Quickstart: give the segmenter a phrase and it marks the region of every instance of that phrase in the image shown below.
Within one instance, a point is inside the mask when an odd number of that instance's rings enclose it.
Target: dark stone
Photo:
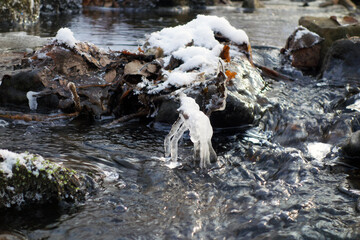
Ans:
[[[244,8],[248,8],[253,9],[260,8],[264,7],[263,2],[262,4],[260,0],[244,0],[243,3],[242,7]]]
[[[355,132],[354,132],[342,148],[343,152],[344,153],[348,156],[353,157],[360,157],[360,130]]]
[[[210,118],[212,126],[217,127],[234,127],[243,125],[252,124],[254,120],[256,113],[256,109],[251,107],[245,102],[240,100],[236,96],[232,94],[228,94],[226,101],[226,108],[222,111],[213,112]]]
[[[359,83],[360,79],[360,38],[358,37],[347,39],[343,39],[335,41],[329,50],[324,60],[322,68],[322,77],[335,81],[334,84],[339,83],[342,85],[349,82]]]
[[[37,71],[29,71],[27,72],[21,72],[13,76],[5,75],[2,80],[2,84],[0,86],[0,105],[5,105],[10,104],[28,106],[28,99],[26,95],[30,90],[35,92],[40,90],[44,88],[44,86],[42,83]]]

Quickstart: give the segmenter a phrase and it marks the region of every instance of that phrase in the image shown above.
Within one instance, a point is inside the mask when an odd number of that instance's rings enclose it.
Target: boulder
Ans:
[[[60,164],[51,162],[38,155],[27,153],[27,152],[18,154],[7,150],[0,150],[0,210],[11,208],[16,208],[20,209],[26,206],[37,204],[60,203],[61,201],[70,202],[80,201],[84,200],[85,194],[84,186],[80,176],[76,171],[66,168]]]
[[[287,40],[285,47],[280,51],[284,54],[290,59],[291,65],[297,68],[302,69],[310,69],[310,68],[314,69],[318,67],[320,58],[321,43],[323,40],[319,35],[315,33],[310,31],[304,27],[300,26],[291,34]]]
[[[40,0],[2,0],[0,3],[0,25],[4,25],[6,26],[10,25],[25,24],[30,24],[35,22],[38,20],[40,12]]]
[[[342,39],[335,41],[329,49],[324,60],[323,65],[321,71],[322,77],[333,81],[335,84],[339,84],[343,86],[349,83],[359,85],[360,75],[360,37],[353,37],[348,39]]]
[[[245,8],[253,9],[260,8],[264,7],[264,4],[259,0],[244,0],[243,3],[242,7]]]
[[[52,14],[56,14],[72,12],[79,12],[82,7],[82,0],[41,0],[41,4],[40,9],[41,13]]]
[[[333,43],[336,40],[353,36],[360,36],[360,24],[355,21],[346,23],[342,24],[342,21],[333,17],[328,18],[324,17],[305,16],[299,19],[299,25],[303,26],[311,31],[316,33],[325,40],[321,44],[321,55],[320,62],[322,63],[324,59],[326,54]]]

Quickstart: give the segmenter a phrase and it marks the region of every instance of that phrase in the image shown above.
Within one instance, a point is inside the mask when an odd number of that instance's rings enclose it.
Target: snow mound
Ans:
[[[55,37],[54,42],[55,40],[59,43],[62,44],[66,44],[68,47],[73,48],[74,48],[79,41],[76,39],[75,38],[72,31],[68,28],[62,28],[60,29],[59,29],[56,36]]]

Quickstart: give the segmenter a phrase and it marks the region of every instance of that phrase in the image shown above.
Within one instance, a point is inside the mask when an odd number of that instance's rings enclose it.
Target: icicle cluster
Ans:
[[[164,142],[165,152],[165,157],[170,157],[173,162],[177,162],[178,152],[178,142],[185,132],[189,130],[190,134],[190,138],[194,145],[194,155],[195,159],[200,158],[200,167],[205,168],[209,165],[211,160],[216,160],[216,154],[213,148],[211,143],[211,139],[213,134],[213,130],[209,119],[200,109],[198,105],[193,98],[187,97],[185,94],[181,93],[180,98],[181,105],[178,111],[180,112],[178,120],[174,123],[169,133],[166,137]]]

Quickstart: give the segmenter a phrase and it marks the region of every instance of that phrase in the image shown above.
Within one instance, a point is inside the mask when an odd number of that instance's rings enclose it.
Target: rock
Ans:
[[[35,22],[38,20],[40,12],[40,0],[2,0],[0,3],[0,24],[5,26],[9,25],[26,24],[30,24]]]
[[[213,111],[210,116],[211,123],[213,127],[235,127],[254,123],[261,113],[261,108],[257,101],[261,94],[261,90],[264,86],[264,81],[259,73],[249,62],[246,58],[240,58],[228,65],[229,70],[237,73],[233,79],[226,85],[226,103],[224,109],[220,111]],[[178,117],[177,109],[180,104],[173,99],[161,101],[155,119],[156,122],[160,122],[172,124]],[[203,90],[191,93],[188,95],[194,98],[203,111],[206,111],[205,106],[210,96],[215,95],[218,90],[215,86],[211,85],[204,88],[209,92],[203,97],[201,93]]]
[[[321,56],[320,61],[322,65],[324,59],[326,54],[331,46],[333,42],[339,39],[345,38],[353,36],[360,36],[360,24],[356,23],[345,25],[339,25],[339,21],[335,21],[334,18],[318,17],[307,16],[299,18],[299,24],[305,27],[311,31],[316,33],[325,40],[321,44]]]
[[[261,91],[264,87],[265,83],[257,69],[252,66],[249,61],[240,58],[232,62],[229,67],[230,71],[237,73],[227,86],[227,92],[226,105],[225,110],[213,112],[210,118],[211,122],[214,127],[231,127],[240,126],[248,124],[253,124],[259,117],[262,112],[258,100],[261,96]]]
[[[41,47],[48,42],[48,39],[37,36],[27,35],[27,33],[25,32],[11,32],[7,33],[0,33],[0,51],[10,50],[23,51],[32,51],[36,49]]]
[[[7,150],[0,150],[0,210],[11,208],[22,208],[34,204],[58,203],[62,201],[69,202],[81,201],[84,200],[85,195],[80,176],[77,172],[70,170],[59,164],[51,162],[38,155],[27,153],[18,154]]]
[[[319,64],[320,56],[321,45],[320,44],[323,40],[319,35],[315,33],[310,31],[304,27],[300,26],[291,34],[287,40],[285,47],[282,51],[291,61],[291,65],[297,68],[302,69],[317,68]]]
[[[342,149],[343,153],[350,157],[355,157],[360,158],[360,130],[351,134],[350,138],[348,140],[342,147]]]
[[[264,4],[259,0],[244,0],[243,3],[242,7],[244,8],[248,8],[253,9],[260,8],[264,7]]]
[[[343,86],[347,83],[359,84],[360,76],[360,37],[353,37],[348,39],[341,39],[334,42],[328,51],[323,64],[321,71],[322,77],[334,81],[334,84],[339,84]]]
[[[71,12],[79,12],[82,7],[82,0],[41,0],[41,4],[40,9],[41,13],[53,14],[57,14]]]
[[[165,41],[159,45],[145,45],[135,53],[124,51],[118,52],[101,50],[94,45],[76,40],[69,29],[60,29],[55,39],[38,51],[26,55],[17,68],[21,73],[3,76],[0,88],[0,106],[5,107],[5,111],[0,112],[0,117],[30,121],[42,121],[66,117],[71,118],[88,116],[90,120],[110,115],[116,118],[112,124],[136,118],[153,121],[172,123],[177,119],[178,94],[182,92],[195,99],[204,113],[209,116],[214,126],[224,127],[237,126],[254,123],[262,112],[258,102],[265,84],[258,70],[251,63],[251,51],[246,33],[232,27],[226,19],[213,16],[200,15],[194,20],[186,27],[165,29],[164,39],[157,37],[158,31],[151,36],[157,41]],[[192,39],[179,39],[184,45],[172,43],[173,34],[169,34],[168,31],[187,31]],[[199,26],[215,25],[204,29],[208,38],[198,37],[199,30],[193,30]],[[162,50],[164,54],[159,54],[157,60],[151,50],[160,49],[162,45],[169,47]],[[180,60],[167,69],[171,58]],[[202,41],[212,43],[208,47]],[[21,113],[13,113],[20,108]]]

